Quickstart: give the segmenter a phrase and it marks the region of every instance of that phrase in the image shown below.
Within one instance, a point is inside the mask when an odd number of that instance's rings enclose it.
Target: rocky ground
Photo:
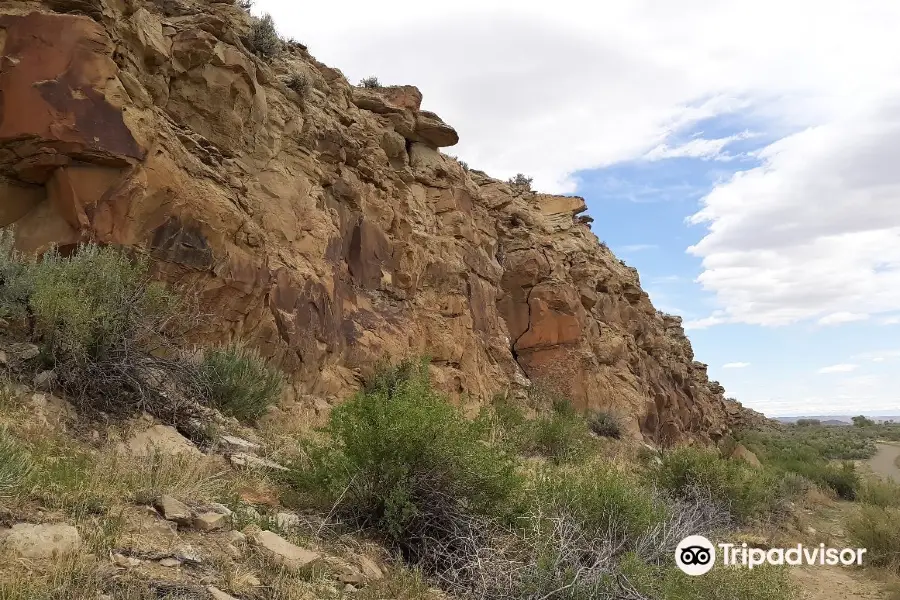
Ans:
[[[415,576],[388,560],[383,550],[356,537],[334,534],[324,518],[290,512],[279,505],[279,435],[276,429],[249,430],[223,418],[215,444],[201,450],[173,429],[146,417],[110,424],[82,419],[66,401],[50,393],[8,383],[3,387],[0,405],[0,454],[11,447],[28,452],[30,471],[17,482],[0,479],[0,595],[9,600],[40,598],[142,599],[163,598],[230,600],[339,598],[353,593],[357,597],[427,598],[432,593]]]

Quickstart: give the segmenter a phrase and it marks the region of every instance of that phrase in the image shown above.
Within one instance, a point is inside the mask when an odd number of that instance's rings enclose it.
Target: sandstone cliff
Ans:
[[[152,256],[163,278],[192,281],[201,287],[204,306],[216,316],[215,340],[247,340],[273,359],[294,381],[284,410],[315,397],[334,401],[351,392],[379,358],[428,353],[433,359],[436,382],[453,395],[477,400],[542,381],[563,388],[580,407],[612,409],[624,417],[629,431],[660,443],[721,437],[741,408],[723,401],[722,387],[706,378],[706,366],[696,361],[678,318],[658,313],[641,288],[637,272],[615,258],[591,231],[582,198],[533,194],[466,168],[437,149],[457,143],[456,132],[433,113],[421,109],[422,96],[413,86],[367,89],[352,86],[339,71],[317,62],[301,44],[290,43],[274,58],[263,61],[245,47],[251,17],[226,0],[45,0],[0,2],[0,225],[16,224],[18,246],[31,252],[91,240],[140,248]]]

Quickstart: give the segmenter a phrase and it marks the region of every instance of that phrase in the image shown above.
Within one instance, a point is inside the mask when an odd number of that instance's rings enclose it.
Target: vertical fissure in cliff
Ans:
[[[517,347],[519,341],[531,330],[532,320],[531,295],[536,286],[532,286],[528,289],[525,300],[527,311],[527,325],[523,331],[512,341],[510,349],[513,359],[525,375],[528,376],[527,372],[519,361],[519,357]]]

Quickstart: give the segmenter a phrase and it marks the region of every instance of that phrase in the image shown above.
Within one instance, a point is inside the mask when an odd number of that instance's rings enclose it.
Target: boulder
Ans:
[[[81,538],[77,529],[73,526],[65,524],[14,524],[11,529],[0,530],[0,546],[18,557],[28,559],[51,559],[76,552],[81,548]]]
[[[316,563],[322,559],[322,554],[298,546],[289,542],[273,532],[265,530],[249,532],[248,538],[251,543],[277,563],[284,567],[293,571],[299,571]]]
[[[194,529],[206,532],[218,530],[225,528],[228,524],[230,520],[229,516],[221,513],[213,512],[206,512],[194,517],[192,524]]]
[[[415,133],[418,138],[425,143],[435,148],[453,146],[459,142],[459,138],[458,134],[454,128],[447,124],[435,114],[427,111],[422,111],[417,115]]]
[[[762,468],[762,465],[757,456],[740,443],[738,443],[732,451],[730,457],[744,462],[755,468]]]
[[[187,455],[199,457],[203,456],[202,452],[172,426],[157,424],[132,435],[121,448],[134,456],[147,457],[160,453],[166,455]]]
[[[193,514],[188,506],[171,496],[167,495],[163,495],[153,501],[153,506],[164,519],[185,525],[189,525],[193,523]]]
[[[255,469],[266,469],[282,471],[287,471],[287,468],[275,462],[252,454],[240,452],[229,456],[229,460],[233,465]]]

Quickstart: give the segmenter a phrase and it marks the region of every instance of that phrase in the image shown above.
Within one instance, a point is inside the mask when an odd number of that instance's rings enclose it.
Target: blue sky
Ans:
[[[540,191],[585,195],[596,233],[641,274],[642,283],[659,309],[683,315],[697,356],[734,397],[770,415],[799,414],[900,413],[900,167],[900,35],[900,1],[872,0],[860,5],[836,0],[765,0],[595,1],[470,0],[425,4],[415,0],[307,4],[298,12],[295,0],[255,0],[254,12],[271,12],[282,34],[303,41],[319,60],[342,71],[352,83],[375,74],[383,84],[415,84],[424,94],[423,108],[437,113],[460,132],[460,144],[446,151],[500,179],[526,172]]]
[[[626,263],[639,269],[642,285],[658,309],[684,317],[697,359],[708,364],[710,377],[723,383],[729,395],[772,416],[810,414],[900,414],[899,397],[883,394],[883,381],[895,380],[900,364],[897,339],[900,326],[868,321],[826,326],[810,323],[770,326],[726,322],[712,327],[690,328],[690,322],[702,319],[720,307],[715,294],[703,289],[696,279],[704,270],[701,259],[686,252],[708,233],[705,226],[688,222],[700,209],[702,200],[718,184],[725,183],[737,172],[760,167],[761,163],[753,154],[775,140],[771,135],[759,131],[723,147],[722,156],[651,158],[644,157],[599,169],[575,172],[576,192],[586,198],[590,214],[594,216],[593,231]],[[668,140],[673,148],[695,139],[722,139],[747,133],[744,124],[731,115],[699,122],[691,130]]]

